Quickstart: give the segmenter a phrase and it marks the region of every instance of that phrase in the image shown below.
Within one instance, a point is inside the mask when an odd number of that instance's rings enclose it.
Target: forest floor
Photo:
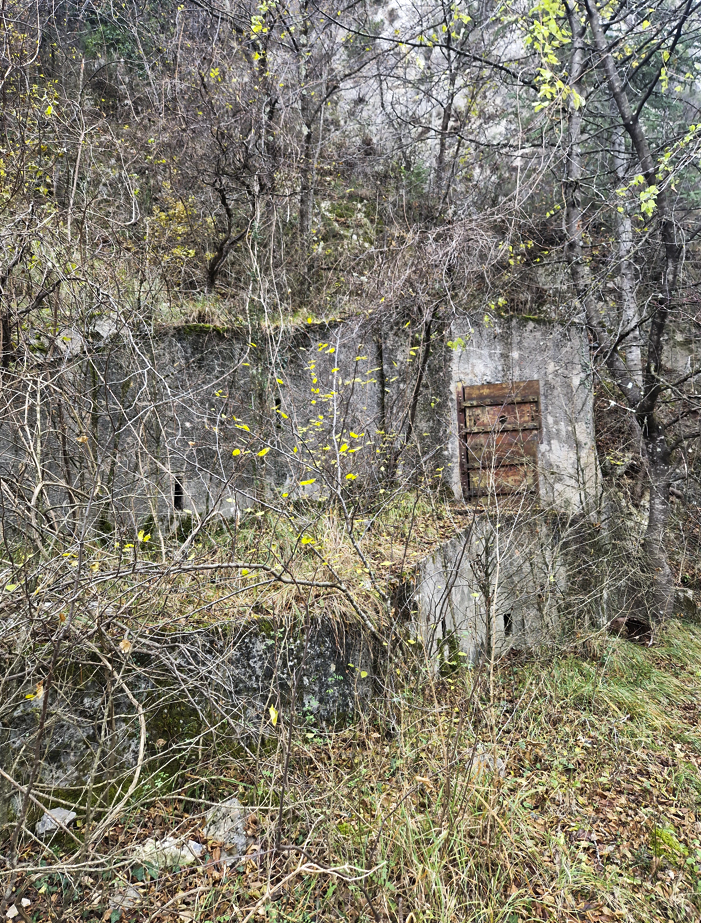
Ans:
[[[391,921],[395,923],[526,923],[530,921],[688,921],[701,918],[701,627],[679,619],[672,621],[649,648],[602,635],[564,651],[514,656],[491,669],[456,665],[453,672],[437,678],[417,662],[394,667],[387,686],[351,725],[335,731],[276,719],[277,737],[268,738],[253,757],[207,749],[145,808],[134,807],[109,834],[114,869],[108,874],[55,875],[20,878],[16,892],[20,920],[217,922],[241,921]],[[249,855],[238,866],[223,866],[219,846],[204,838],[199,801],[219,801],[234,794],[246,806]],[[127,859],[136,843],[165,831],[197,840],[204,845],[204,860],[188,868],[155,875]],[[110,908],[109,897],[120,887],[141,899],[133,908]]]

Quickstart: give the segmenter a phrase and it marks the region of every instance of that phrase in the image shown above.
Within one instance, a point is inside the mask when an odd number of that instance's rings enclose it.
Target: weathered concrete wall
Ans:
[[[383,476],[376,456],[403,440],[417,379],[422,347],[416,345],[416,325],[406,322],[383,323],[366,316],[331,325],[309,325],[274,335],[233,333],[181,327],[163,333],[151,343],[160,392],[167,394],[161,409],[163,467],[171,470],[184,487],[183,506],[201,514],[214,509],[226,514],[233,509],[230,496],[239,509],[255,504],[255,497],[270,499],[283,494],[319,499],[351,486],[344,476],[350,472],[360,474],[365,489],[375,489]],[[445,383],[446,357],[442,342],[437,339],[431,350],[418,394],[413,439],[401,458],[397,474],[406,474],[418,464],[416,441],[427,443],[431,450],[419,453],[440,469],[444,468],[446,447],[445,417],[448,406]],[[232,458],[232,452],[259,449],[270,447],[263,460]],[[339,455],[336,451],[344,442],[354,451]],[[300,482],[314,478],[314,484],[300,486]]]
[[[462,655],[474,662],[491,652],[498,658],[511,647],[522,648],[535,646],[556,633],[559,622],[558,604],[567,592],[567,575],[559,545],[560,537],[557,519],[532,511],[499,515],[477,514],[463,532],[421,563],[415,596],[418,610],[417,627],[432,655],[441,652],[446,659]]]
[[[449,429],[449,446],[452,486],[457,499],[462,496],[459,471],[456,402],[454,398],[458,384],[475,385],[515,381],[536,380],[540,382],[542,428],[538,450],[540,497],[542,505],[584,509],[598,491],[600,484],[594,432],[592,374],[585,328],[516,318],[506,319],[497,326],[488,326],[478,321],[472,323],[466,318],[453,323],[451,330],[452,353],[450,393],[452,398],[452,423]]]
[[[476,510],[463,532],[422,561],[418,571],[415,594],[416,628],[431,653],[450,658],[461,655],[474,662],[491,653],[498,658],[511,649],[522,649],[556,641],[570,633],[601,629],[621,607],[621,588],[627,584],[630,567],[628,548],[593,517],[576,511],[543,510],[532,504],[516,510]]]
[[[222,330],[199,324],[153,331],[111,330],[105,339],[73,338],[71,355],[30,354],[14,388],[6,376],[0,431],[0,477],[5,482],[3,520],[6,524],[31,518],[35,531],[71,529],[71,521],[81,521],[89,497],[91,520],[133,531],[154,521],[176,527],[190,511],[195,519],[213,511],[225,516],[288,492],[288,496],[325,497],[333,490],[353,491],[347,473],[358,474],[357,489],[375,489],[386,474],[378,457],[402,442],[415,393],[414,436],[426,440],[437,468],[444,466],[445,432],[437,406],[442,401],[443,352],[438,341],[423,369],[422,388],[416,387],[421,349],[420,322],[362,317],[335,324],[307,325],[280,331]],[[399,455],[398,475],[415,476],[418,460],[414,437]],[[336,452],[346,442],[350,450]]]
[[[296,330],[293,335],[272,345],[241,349],[241,344],[207,334],[204,338],[188,330],[174,330],[156,346],[158,368],[171,369],[186,396],[180,402],[179,432],[170,440],[181,458],[189,503],[198,510],[224,505],[218,497],[231,471],[230,452],[224,451],[226,423],[219,426],[218,447],[202,427],[198,382],[213,382],[231,396],[221,412],[226,418],[233,408],[239,419],[263,429],[267,425],[276,451],[269,455],[249,493],[266,485],[287,491],[296,489],[300,459],[307,457],[329,479],[320,478],[303,492],[306,496],[324,496],[330,482],[337,484],[346,469],[338,469],[330,441],[352,431],[365,433],[365,444],[373,443],[370,454],[405,432],[423,348],[412,328],[399,323],[380,324],[364,317],[335,325]],[[456,499],[461,499],[455,392],[458,385],[538,379],[541,391],[542,432],[538,452],[541,505],[583,509],[596,496],[600,483],[594,437],[593,392],[587,337],[583,328],[516,318],[503,320],[497,328],[464,317],[453,321],[450,330],[435,331],[417,402],[411,447],[402,460],[399,473],[416,465],[451,486]],[[379,473],[366,466],[364,478],[378,482]],[[320,460],[319,447],[331,445],[326,461]],[[209,449],[188,446],[189,442],[209,443]],[[269,367],[254,364],[272,356]],[[298,458],[290,457],[297,444]]]
[[[597,483],[590,376],[584,330],[509,318],[489,327],[465,316],[455,319],[450,330],[438,319],[429,330],[419,319],[387,319],[370,314],[334,324],[309,325],[283,331],[219,330],[197,324],[137,335],[126,329],[58,359],[31,358],[50,386],[38,384],[25,418],[23,378],[13,406],[7,397],[0,439],[0,477],[17,487],[5,491],[5,499],[15,498],[16,509],[8,515],[33,517],[37,533],[47,524],[53,532],[80,516],[84,498],[92,496],[92,517],[138,529],[148,519],[176,524],[189,509],[195,518],[215,511],[225,516],[280,494],[323,498],[332,492],[381,489],[388,476],[448,485],[460,501],[455,385],[539,379],[543,422],[539,451],[541,503],[581,507]]]
[[[83,785],[93,772],[98,781],[113,770],[122,771],[136,764],[141,732],[133,704],[123,690],[127,687],[143,706],[146,725],[146,759],[152,764],[177,757],[178,752],[201,745],[202,738],[222,740],[222,746],[253,745],[271,731],[268,708],[289,709],[294,694],[296,710],[320,726],[350,717],[359,703],[368,698],[372,689],[374,652],[364,632],[358,626],[342,626],[327,618],[312,621],[307,636],[302,627],[251,619],[246,626],[231,625],[179,632],[145,631],[120,665],[119,684],[110,684],[101,664],[90,650],[73,647],[59,658],[45,732],[42,739],[40,783],[63,789]],[[23,781],[30,776],[42,709],[40,701],[25,699],[27,684],[45,676],[46,663],[33,656],[24,681],[12,685],[3,706],[0,766]],[[0,785],[0,795],[10,796]],[[4,822],[0,809],[0,830]]]

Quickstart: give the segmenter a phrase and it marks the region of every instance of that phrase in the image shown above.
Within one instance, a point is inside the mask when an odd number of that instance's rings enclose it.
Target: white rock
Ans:
[[[184,843],[173,837],[167,837],[160,840],[149,838],[134,852],[135,862],[158,869],[179,867],[183,868],[193,864],[200,856],[204,848],[201,844],[191,840]]]
[[[35,829],[36,833],[40,836],[60,828],[60,824],[67,827],[76,819],[77,815],[75,812],[64,808],[57,807],[45,812],[41,819],[37,823]]]
[[[237,798],[232,797],[221,803],[211,808],[205,819],[204,833],[210,839],[217,841],[234,848],[236,856],[245,855],[247,846],[247,841],[244,826],[246,811]]]
[[[470,775],[472,778],[477,779],[484,775],[494,772],[494,759],[492,754],[484,750],[479,750],[474,753]],[[500,778],[505,778],[506,774],[506,765],[503,759],[497,756],[496,763],[496,771]],[[470,754],[467,758],[469,763]]]
[[[205,849],[203,845],[193,840],[188,840],[184,847],[196,858],[200,858]]]
[[[15,904],[13,904],[7,909],[6,914],[6,919],[13,919],[19,914],[19,910],[17,908]]]
[[[136,886],[130,885],[124,889],[116,892],[109,899],[109,910],[128,910],[137,906],[143,898],[142,892]]]

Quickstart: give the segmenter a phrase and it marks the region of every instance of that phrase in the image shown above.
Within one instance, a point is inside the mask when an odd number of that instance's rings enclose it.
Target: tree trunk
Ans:
[[[651,584],[650,615],[655,621],[665,619],[672,611],[674,584],[665,553],[664,542],[669,515],[671,481],[672,477],[671,453],[666,436],[666,428],[656,412],[664,381],[661,375],[663,343],[672,300],[676,287],[682,248],[677,241],[668,190],[663,183],[658,190],[657,165],[638,112],[634,112],[607,40],[599,11],[593,0],[584,0],[586,16],[621,126],[630,137],[632,147],[648,187],[654,190],[664,261],[660,289],[651,317],[645,366],[642,370],[642,388],[637,382],[631,368],[624,364],[589,305],[588,321],[597,334],[600,344],[606,348],[608,365],[618,386],[635,416],[641,432],[650,483],[650,505],[644,548]],[[574,35],[579,26],[579,18],[568,11]],[[622,257],[628,257],[624,240]]]
[[[312,222],[314,190],[314,170],[313,131],[312,123],[309,119],[305,124],[305,135],[301,169],[299,216],[299,237],[301,250],[306,253],[308,248]]]
[[[640,319],[636,296],[633,256],[634,242],[631,217],[622,205],[615,215],[615,227],[618,247],[619,267],[619,285],[621,304],[621,324],[623,333],[628,332],[624,341],[624,349],[628,370],[639,386],[643,383]],[[622,186],[626,179],[628,157],[626,152],[624,131],[620,124],[614,123],[612,131],[612,160],[617,182]],[[618,115],[616,108],[614,118]]]
[[[12,333],[11,318],[9,312],[3,311],[0,317],[0,367],[7,369],[10,365],[12,354]]]
[[[643,546],[646,565],[649,569],[652,579],[652,592],[648,607],[652,622],[661,622],[671,615],[674,596],[674,581],[665,550],[665,541],[670,509],[670,492],[672,468],[668,449],[663,431],[660,429],[644,439],[647,457],[650,486],[649,515]]]

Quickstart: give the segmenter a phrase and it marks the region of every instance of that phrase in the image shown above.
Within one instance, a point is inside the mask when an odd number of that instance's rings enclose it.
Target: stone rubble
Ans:
[[[42,836],[60,829],[62,825],[66,827],[70,826],[77,816],[76,812],[63,808],[57,807],[45,812],[41,819],[36,824],[35,831],[37,835]]]
[[[232,797],[210,809],[205,818],[204,832],[208,839],[218,841],[229,847],[233,847],[234,852],[227,852],[227,858],[235,859],[246,854],[247,846],[247,839],[245,831],[245,824],[246,810],[236,797]]]

